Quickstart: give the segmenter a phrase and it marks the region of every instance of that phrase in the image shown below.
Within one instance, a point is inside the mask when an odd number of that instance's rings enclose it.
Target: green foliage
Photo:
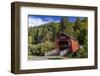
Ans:
[[[65,17],[61,17],[60,27],[59,31],[60,29],[60,32],[64,32],[66,28],[67,29],[68,29],[67,25],[68,23],[68,19]]]
[[[56,37],[59,33],[63,32],[75,38],[79,41],[80,46],[82,46],[82,48],[80,48],[76,54],[76,55],[71,54],[67,57],[71,58],[74,57],[78,58],[76,57],[80,58],[87,57],[88,55],[88,46],[87,42],[88,42],[87,34],[88,28],[87,30],[88,24],[88,19],[84,17],[85,18],[80,19],[79,16],[75,22],[69,22],[67,17],[62,17],[60,22],[59,23],[53,22],[46,24],[34,27],[28,27],[28,51],[29,55],[40,55],[38,56],[42,55],[43,57],[44,53],[44,52],[49,51],[55,48],[54,46],[54,42]]]

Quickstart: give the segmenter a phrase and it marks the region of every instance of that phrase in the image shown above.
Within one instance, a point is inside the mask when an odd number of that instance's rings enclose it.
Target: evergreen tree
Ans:
[[[66,31],[64,30],[67,29],[67,25],[68,19],[67,18],[63,16],[64,17],[61,17],[60,27],[60,31],[62,32]]]

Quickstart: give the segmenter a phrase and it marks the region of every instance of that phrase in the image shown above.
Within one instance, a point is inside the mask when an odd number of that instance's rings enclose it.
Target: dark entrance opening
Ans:
[[[66,41],[59,41],[59,51],[64,51],[62,50],[68,49],[68,42]]]

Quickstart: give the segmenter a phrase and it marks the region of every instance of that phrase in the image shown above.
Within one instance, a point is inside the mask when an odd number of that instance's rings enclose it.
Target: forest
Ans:
[[[79,44],[81,48],[78,51],[76,55],[77,56],[74,56],[76,58],[87,58],[88,56],[88,18],[86,17],[81,17],[83,18],[77,17],[76,16],[76,21],[74,22],[70,22],[67,16],[65,17],[66,16],[62,16],[60,22],[52,22],[45,24],[39,25],[41,26],[28,27],[28,55],[31,56],[44,56],[44,52],[47,51],[49,51],[55,48],[54,46],[54,42],[56,37],[59,33],[63,32],[73,37],[78,40]],[[68,55],[69,58],[73,58],[73,56],[72,54]]]

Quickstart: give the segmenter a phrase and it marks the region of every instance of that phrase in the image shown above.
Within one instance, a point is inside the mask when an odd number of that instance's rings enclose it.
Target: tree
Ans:
[[[82,33],[83,35],[82,28],[81,21],[79,17],[77,17],[75,24],[74,28],[73,26],[74,32],[74,36],[79,42],[80,43],[81,43],[81,39],[80,41],[81,37]]]
[[[71,36],[73,36],[73,23],[69,22],[68,17],[61,17],[60,28],[58,29],[62,30],[59,32],[63,32]]]
[[[43,39],[44,43],[46,41],[51,41],[52,35],[52,33],[51,32],[47,32]]]
[[[63,16],[62,18],[61,16],[60,27],[60,32],[64,32],[65,30],[66,28],[67,30],[67,25],[68,19],[67,18]]]
[[[32,36],[28,36],[28,44],[32,44]]]

